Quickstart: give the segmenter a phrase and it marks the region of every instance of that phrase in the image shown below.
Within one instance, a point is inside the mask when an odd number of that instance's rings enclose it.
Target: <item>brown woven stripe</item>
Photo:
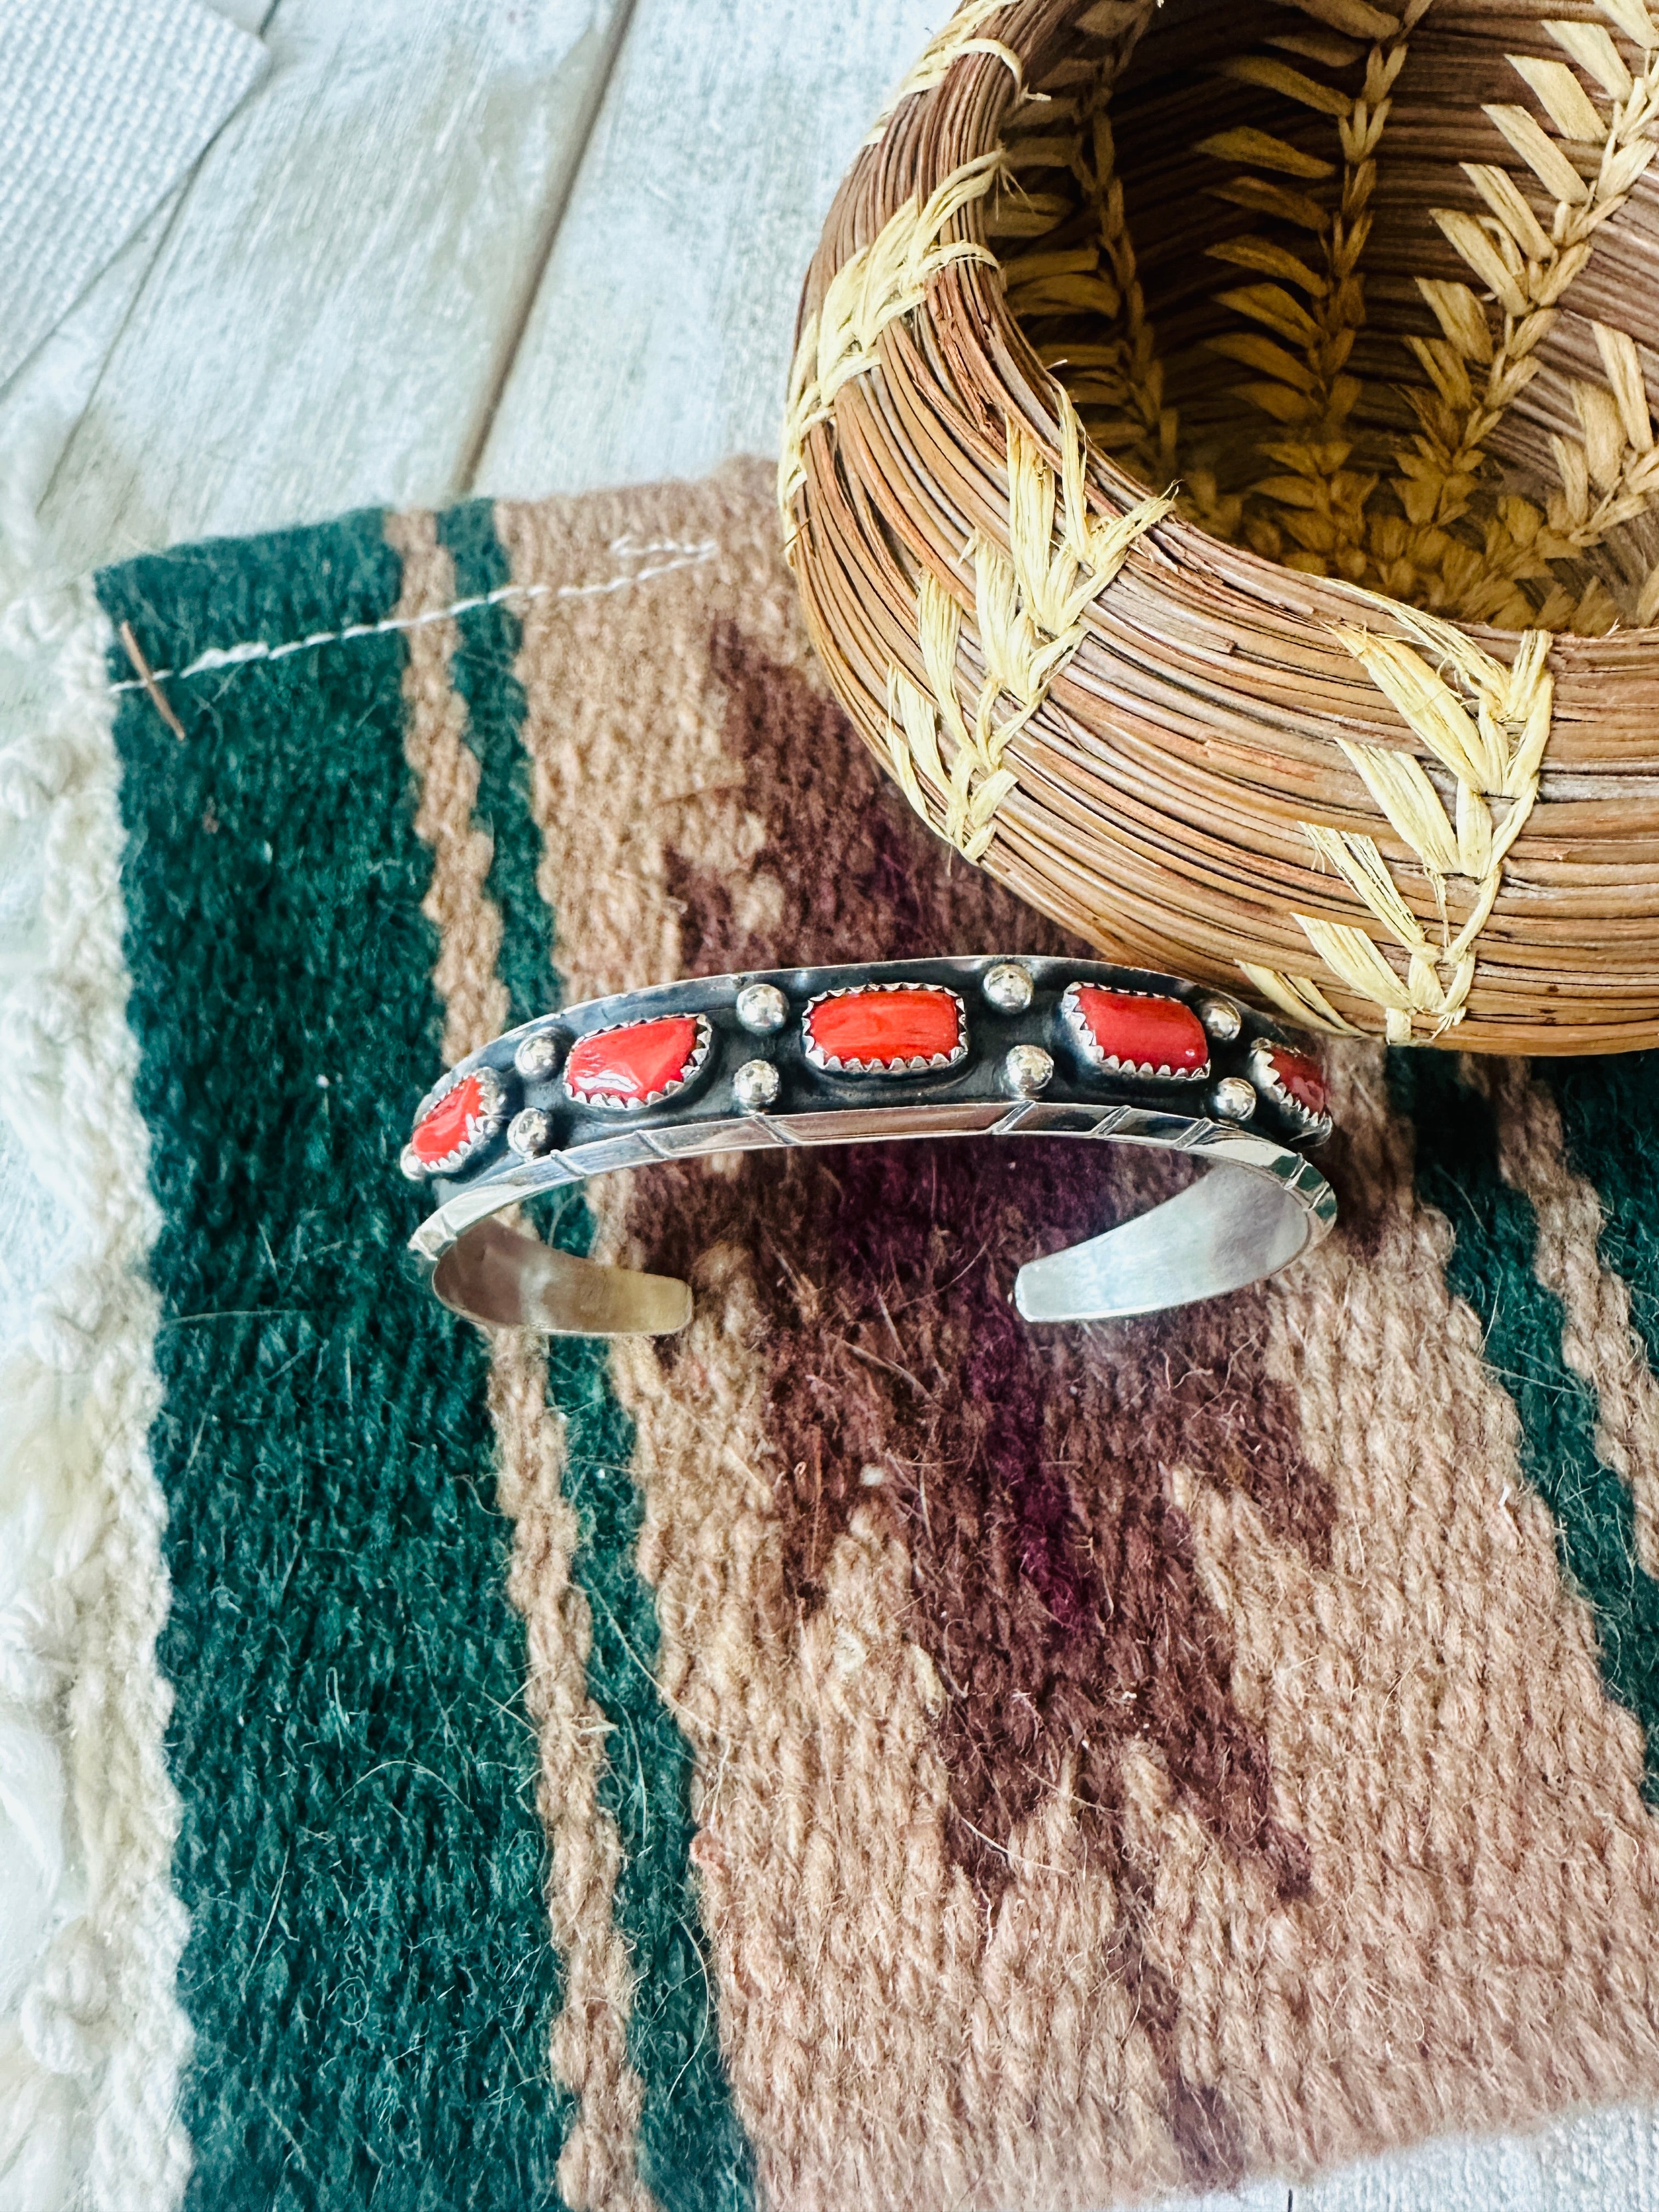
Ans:
[[[625,2048],[633,1978],[611,1912],[619,1850],[614,1823],[596,1802],[605,1723],[586,1689],[591,1622],[586,1599],[570,1585],[569,1567],[580,1532],[561,1488],[562,1438],[548,1404],[545,1345],[525,1331],[491,1334],[489,1407],[497,1441],[496,1498],[515,1528],[508,1595],[526,1620],[529,1662],[526,1696],[540,1747],[538,1806],[550,1843],[550,1923],[564,1969],[564,2007],[551,2032],[550,2069],[575,2095],[579,2107],[559,2160],[560,2193],[572,2211],[647,2212],[654,2201],[635,2176],[634,2148],[642,2094]],[[445,1006],[444,1057],[452,1065],[506,1026],[509,998],[495,969],[501,942],[501,917],[484,889],[493,848],[488,834],[472,825],[479,766],[466,743],[467,709],[451,683],[459,635],[453,621],[429,619],[455,601],[455,569],[429,514],[390,517],[386,534],[405,561],[398,616],[429,617],[407,632],[408,757],[420,785],[415,830],[434,852],[433,883],[424,908],[441,933],[434,982]]]

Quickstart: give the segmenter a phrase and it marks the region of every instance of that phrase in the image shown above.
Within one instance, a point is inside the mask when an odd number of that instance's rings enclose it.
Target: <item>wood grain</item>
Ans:
[[[49,587],[77,573],[86,562],[56,548],[39,527],[38,509],[176,216],[202,157],[198,156],[183,179],[172,188],[93,279],[52,332],[0,385],[0,602],[20,590]],[[274,9],[275,0],[204,0],[204,4],[252,36],[261,36]],[[12,684],[0,649],[0,701],[9,696]]]
[[[884,99],[949,8],[933,0],[640,0],[476,477],[480,491],[524,495],[705,473],[732,452],[775,452],[798,290],[837,183]]]
[[[439,501],[453,494],[506,370],[501,349],[521,324],[625,15],[625,0],[550,0],[532,9],[458,0],[412,11],[397,0],[283,0],[266,22],[273,74],[200,164],[65,450],[40,516],[64,559],[83,566],[176,539],[319,518],[356,503]]]

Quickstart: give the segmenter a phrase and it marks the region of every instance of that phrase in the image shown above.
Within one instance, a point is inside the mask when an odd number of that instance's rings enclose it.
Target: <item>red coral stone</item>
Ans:
[[[940,986],[914,986],[892,989],[868,987],[825,997],[809,1009],[805,1024],[807,1044],[825,1060],[861,1063],[865,1069],[904,1070],[915,1059],[929,1064],[935,1057],[955,1058],[962,1038],[959,1002],[954,994]]]
[[[447,1159],[466,1146],[472,1134],[474,1124],[484,1115],[483,1088],[478,1077],[471,1073],[453,1087],[416,1123],[410,1140],[416,1157],[428,1166]]]
[[[695,1017],[684,1014],[622,1026],[583,1038],[573,1047],[567,1061],[565,1082],[572,1096],[582,1099],[604,1098],[642,1104],[684,1079],[696,1061],[700,1025]]]
[[[1277,1044],[1267,1047],[1265,1054],[1279,1081],[1293,1099],[1310,1115],[1322,1118],[1328,1113],[1329,1091],[1318,1062],[1306,1055]]]
[[[1167,1069],[1172,1076],[1200,1076],[1208,1068],[1209,1045],[1202,1024],[1190,1007],[1172,998],[1118,992],[1087,984],[1074,986],[1077,1022],[1103,1058],[1115,1058],[1123,1067],[1136,1071],[1147,1065],[1155,1073]]]

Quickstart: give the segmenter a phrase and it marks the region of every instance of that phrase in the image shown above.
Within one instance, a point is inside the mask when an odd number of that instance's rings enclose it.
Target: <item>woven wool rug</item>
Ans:
[[[52,977],[28,994],[12,1102],[82,1195],[87,1246],[8,1374],[8,1466],[61,1466],[78,1502],[41,1614],[65,1704],[85,1894],[24,2004],[30,2062],[88,2083],[93,2203],[111,2207],[1010,2208],[1082,2207],[1324,2168],[1362,2152],[1659,2092],[1659,1058],[1528,1066],[1336,1052],[1340,1233],[1265,1290],[1111,1330],[1028,1332],[1006,1302],[1014,1267],[1156,1196],[1168,1165],[1057,1143],[757,1154],[599,1183],[542,1218],[545,1235],[692,1279],[696,1321],[668,1341],[487,1340],[421,1291],[402,1250],[421,1206],[396,1170],[414,1103],[442,1061],[557,1002],[696,972],[974,950],[1062,950],[1053,931],[925,832],[867,758],[808,661],[763,475],[739,468],[703,487],[342,522],[130,562],[36,626],[61,688],[50,732],[6,764],[11,803],[44,818]]]

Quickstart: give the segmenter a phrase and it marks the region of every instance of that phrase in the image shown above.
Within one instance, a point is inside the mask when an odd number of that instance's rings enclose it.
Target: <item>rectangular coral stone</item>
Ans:
[[[1197,1078],[1208,1071],[1209,1042],[1200,1020],[1185,1003],[1165,996],[1112,990],[1094,984],[1073,984],[1066,994],[1068,1018],[1086,1056],[1100,1066],[1144,1074]]]
[[[809,1049],[823,1061],[855,1073],[919,1072],[959,1059],[963,1048],[962,1005],[956,994],[943,987],[918,985],[889,989],[872,986],[826,996],[810,1007],[804,1024]]]

